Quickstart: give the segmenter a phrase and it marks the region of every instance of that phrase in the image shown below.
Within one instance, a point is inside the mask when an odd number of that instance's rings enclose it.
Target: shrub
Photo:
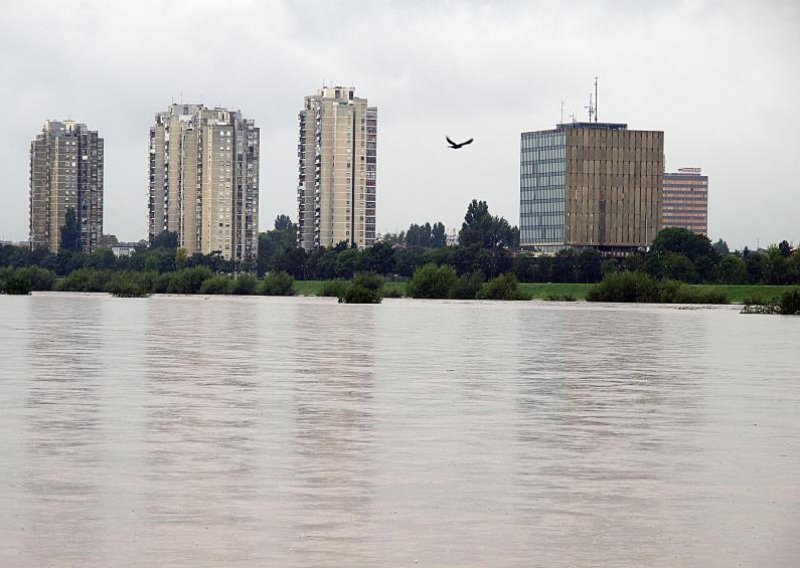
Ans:
[[[262,280],[259,292],[262,295],[277,296],[288,296],[295,295],[294,284],[294,278],[286,272],[273,272],[268,275]]]
[[[407,288],[407,295],[414,298],[423,298],[427,299],[438,298],[449,298],[451,289],[457,278],[455,270],[449,266],[442,266],[440,267],[433,263],[429,263],[415,270],[413,276],[409,282]]]
[[[169,293],[173,281],[175,276],[175,272],[168,272],[170,273],[165,273],[158,276],[155,281],[152,289],[153,293]]]
[[[478,295],[479,299],[496,300],[530,300],[531,296],[525,293],[519,288],[519,284],[515,276],[509,273],[494,278],[485,284]]]
[[[240,274],[231,284],[230,289],[230,293],[236,295],[250,295],[255,293],[259,281],[253,276],[249,274]]]
[[[483,275],[480,271],[476,271],[469,274],[465,274],[458,278],[453,285],[450,292],[450,297],[454,299],[475,299],[483,286],[484,279]]]
[[[379,291],[383,286],[385,281],[383,277],[374,272],[360,272],[355,275],[352,280],[352,286],[359,286],[376,291]]]
[[[190,268],[186,268],[173,273],[167,290],[169,293],[182,294],[195,294],[199,292],[204,281],[212,276],[211,270],[203,266],[198,266]]]
[[[404,295],[402,291],[399,287],[385,287],[379,291],[382,298],[402,298]]]
[[[203,281],[199,291],[200,294],[228,294],[231,287],[231,279],[226,276],[219,275],[217,276],[213,276]]]
[[[334,279],[323,283],[321,287],[318,295],[325,297],[336,297],[340,298],[343,297],[349,286],[348,282],[342,279]]]
[[[552,301],[573,302],[578,299],[571,293],[560,294],[552,292],[546,294],[542,296],[542,299],[546,301]]]
[[[155,279],[155,273],[151,272],[144,272],[126,271],[114,274],[111,279],[106,288],[108,292],[117,297],[144,297],[148,296],[153,287],[153,283]]]
[[[52,289],[55,282],[55,275],[52,271],[35,266],[30,266],[20,271],[25,275],[33,291],[48,291]]]
[[[800,315],[800,287],[786,290],[782,293],[778,301],[778,304],[780,309],[780,313],[784,315]]]
[[[32,288],[27,276],[23,270],[14,270],[12,269],[4,274],[4,277],[0,287],[0,291],[10,295],[26,295],[30,294]]]
[[[657,302],[661,300],[660,288],[657,282],[647,274],[639,272],[625,271],[607,275],[604,279],[589,290],[586,297],[587,301],[594,302]]]
[[[107,286],[110,281],[112,276],[112,272],[107,270],[96,270],[81,268],[70,273],[64,278],[57,282],[55,288],[61,291],[88,292],[102,292],[106,291]]]
[[[375,304],[380,303],[382,299],[377,290],[372,289],[359,285],[350,285],[347,289],[343,296],[339,298],[339,303]]]

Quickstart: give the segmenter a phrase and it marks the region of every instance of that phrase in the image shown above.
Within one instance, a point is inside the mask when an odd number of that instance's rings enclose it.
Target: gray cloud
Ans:
[[[296,116],[304,97],[323,83],[352,84],[379,109],[378,229],[392,232],[413,222],[442,220],[449,227],[459,226],[469,198],[486,198],[492,210],[518,222],[518,135],[524,130],[551,128],[559,119],[560,100],[566,100],[566,112],[584,117],[593,75],[600,75],[600,119],[665,131],[667,168],[701,165],[711,178],[710,233],[738,246],[800,238],[798,180],[800,76],[796,70],[800,44],[800,10],[796,3],[664,2],[655,7],[639,2],[155,2],[6,2],[0,24],[0,102],[6,111],[4,135],[0,140],[1,194],[0,238],[21,240],[27,237],[28,145],[45,119],[70,116],[100,131],[106,142],[106,230],[130,241],[145,236],[148,129],[154,114],[179,98],[239,108],[262,127],[261,228],[268,228],[279,212],[296,216]],[[477,138],[467,152],[447,152],[443,135]]]

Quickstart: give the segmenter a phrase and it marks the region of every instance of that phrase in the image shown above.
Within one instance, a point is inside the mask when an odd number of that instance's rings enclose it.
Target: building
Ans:
[[[103,178],[104,148],[103,139],[84,125],[71,120],[60,121],[48,120],[30,146],[29,240],[32,248],[46,247],[52,252],[58,252],[60,245],[60,228],[64,226],[67,210],[73,209],[80,227],[81,247],[84,252],[93,252],[97,246],[103,230]]]
[[[259,130],[252,120],[244,119],[240,112],[221,108],[207,108],[199,104],[173,104],[168,110],[157,114],[150,130],[149,240],[164,231],[177,232],[179,246],[189,254],[219,251],[226,260],[252,261],[257,258],[259,190]]]
[[[300,245],[307,250],[319,247],[329,247],[343,241],[356,244],[360,249],[374,244],[376,231],[376,180],[377,108],[368,106],[366,99],[355,97],[353,87],[324,87],[315,95],[305,97],[305,105],[299,116],[299,131],[298,224]]]
[[[612,254],[624,254],[648,247],[660,228],[659,216],[662,198],[662,180],[664,168],[663,132],[628,130],[626,124],[573,122],[559,125],[552,130],[521,133],[520,174],[520,241],[523,248],[551,254],[563,248],[593,248]]]
[[[702,174],[701,168],[679,168],[677,173],[664,173],[663,185],[662,224],[664,228],[671,227],[684,228],[702,235],[708,235],[708,177]]]

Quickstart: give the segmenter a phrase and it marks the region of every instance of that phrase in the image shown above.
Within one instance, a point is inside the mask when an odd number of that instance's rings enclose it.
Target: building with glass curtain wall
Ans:
[[[663,131],[630,131],[625,124],[601,123],[570,123],[558,125],[554,130],[527,132],[521,134],[520,169],[520,239],[522,247],[544,253],[554,253],[564,248],[593,248],[610,253],[623,254],[645,248],[650,244],[660,228],[663,174]]]

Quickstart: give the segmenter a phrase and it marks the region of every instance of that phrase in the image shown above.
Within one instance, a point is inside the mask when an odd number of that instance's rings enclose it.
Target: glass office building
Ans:
[[[662,131],[630,131],[624,123],[562,123],[552,130],[521,133],[520,164],[520,240],[522,248],[543,253],[554,253],[563,248],[592,248],[614,254],[625,254],[648,247],[659,230],[664,164]]]

